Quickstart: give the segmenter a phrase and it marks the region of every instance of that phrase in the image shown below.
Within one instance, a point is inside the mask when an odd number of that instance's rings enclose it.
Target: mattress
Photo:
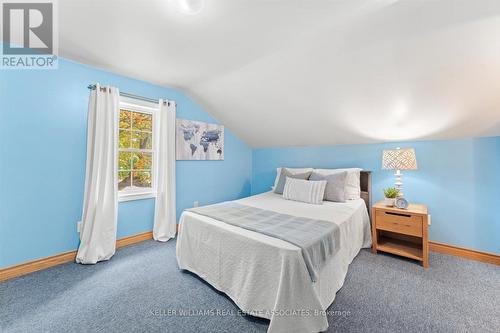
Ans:
[[[225,293],[245,312],[251,315],[270,319],[269,332],[314,332],[323,331],[328,328],[325,311],[334,300],[336,292],[342,287],[349,265],[362,248],[371,246],[371,238],[369,218],[366,206],[362,199],[352,200],[345,203],[325,202],[320,205],[315,205],[283,199],[281,195],[269,192],[235,201],[242,204],[286,214],[322,220],[337,224],[340,229],[340,240],[339,251],[331,257],[320,271],[318,281],[312,283],[299,248],[285,241],[231,225],[191,212],[183,212],[180,221],[180,228],[177,243],[177,259],[180,268],[188,270],[198,275],[217,289]]]

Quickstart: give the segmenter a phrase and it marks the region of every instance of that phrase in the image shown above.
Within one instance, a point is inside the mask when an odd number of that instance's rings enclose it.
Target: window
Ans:
[[[122,100],[120,104],[119,117],[118,150],[118,188],[120,201],[147,198],[155,195],[154,165],[155,157],[155,146],[154,115],[157,108],[138,104],[133,104]]]

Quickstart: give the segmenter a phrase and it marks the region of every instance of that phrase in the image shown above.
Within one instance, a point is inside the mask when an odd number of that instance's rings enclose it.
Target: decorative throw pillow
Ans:
[[[327,182],[326,180],[316,181],[311,181],[287,177],[284,189],[283,194],[284,199],[297,201],[309,203],[314,204],[321,204],[323,201],[325,189]]]
[[[363,170],[359,168],[345,168],[343,169],[314,169],[314,172],[325,176],[327,175],[334,174],[346,171],[348,172],[346,183],[346,200],[350,200],[359,199],[361,194],[360,189],[360,172]]]
[[[291,172],[287,169],[286,168],[282,168],[280,173],[280,177],[274,189],[274,193],[281,194],[283,194],[284,186],[285,188],[286,178],[288,177],[298,179],[307,180],[311,174],[311,172],[310,171],[302,173],[295,173],[295,174]]]
[[[346,171],[326,175],[318,173],[313,171],[309,179],[311,181],[326,180],[327,183],[324,195],[324,200],[328,201],[339,202],[345,202],[347,198],[346,193],[346,189],[348,172]]]
[[[276,170],[276,175],[275,180],[272,187],[273,191],[275,189],[280,178],[282,168],[283,169],[287,169],[290,173],[295,174],[299,174],[307,172],[312,172],[313,170],[313,168],[292,168],[278,167]]]

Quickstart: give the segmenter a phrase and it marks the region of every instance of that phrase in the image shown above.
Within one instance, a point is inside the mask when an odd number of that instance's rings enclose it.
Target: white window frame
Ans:
[[[151,180],[152,188],[136,189],[134,190],[130,189],[118,191],[118,201],[121,202],[135,200],[139,200],[151,198],[155,198],[157,191],[157,184],[156,180],[157,170],[157,159],[158,153],[157,149],[158,145],[158,130],[157,121],[158,119],[159,105],[154,103],[134,99],[126,97],[120,96],[120,106],[118,112],[118,120],[120,110],[124,109],[130,111],[151,114],[152,116],[152,150],[151,148],[152,158],[151,172],[152,182]],[[117,164],[115,172],[117,181],[118,179],[119,168]],[[118,159],[119,148],[117,143],[116,158]],[[133,148],[131,151],[135,151]]]

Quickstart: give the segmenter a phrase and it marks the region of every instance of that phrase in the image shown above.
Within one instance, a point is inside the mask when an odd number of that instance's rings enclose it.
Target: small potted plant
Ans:
[[[396,199],[399,193],[398,189],[397,189],[393,187],[390,187],[383,190],[384,191],[385,201],[384,200],[385,205],[389,207],[393,207],[395,204]]]

